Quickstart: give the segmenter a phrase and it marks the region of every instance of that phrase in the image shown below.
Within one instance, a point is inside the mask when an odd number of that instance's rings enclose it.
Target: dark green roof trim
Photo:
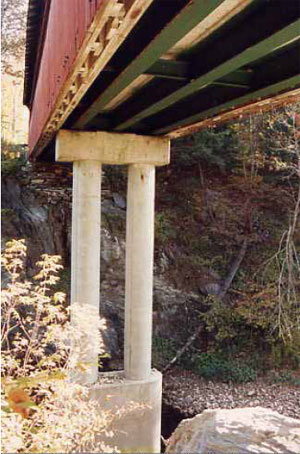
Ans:
[[[43,30],[43,18],[49,15],[47,13],[51,0],[29,0],[28,7],[26,33],[25,64],[24,84],[23,103],[27,106],[29,106],[31,102],[31,98],[34,91],[41,54],[40,48],[43,37],[42,28]]]

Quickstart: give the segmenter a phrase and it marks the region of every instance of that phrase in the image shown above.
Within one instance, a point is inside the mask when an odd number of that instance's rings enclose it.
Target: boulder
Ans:
[[[112,196],[114,204],[119,208],[123,209],[124,211],[126,208],[126,201],[124,197],[120,194],[116,193],[113,193]]]
[[[198,281],[198,286],[200,293],[207,296],[208,295],[218,295],[221,291],[222,286],[222,282],[221,278],[217,272],[212,269],[210,269],[203,267],[201,270]]]
[[[169,439],[166,453],[189,453],[206,454],[210,453],[219,454],[252,454],[256,453],[299,454],[300,450],[300,421],[280,414],[269,409],[258,407],[251,408],[223,409],[207,410],[191,419],[183,420]]]

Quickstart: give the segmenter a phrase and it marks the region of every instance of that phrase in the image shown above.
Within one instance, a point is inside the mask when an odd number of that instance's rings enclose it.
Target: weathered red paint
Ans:
[[[81,45],[83,41],[87,30],[96,12],[103,0],[51,0],[47,28],[37,81],[36,87],[31,108],[29,132],[29,146],[31,152],[37,143],[61,89],[67,77]]]

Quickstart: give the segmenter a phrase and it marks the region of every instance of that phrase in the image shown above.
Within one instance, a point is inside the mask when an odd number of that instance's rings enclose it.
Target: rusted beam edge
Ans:
[[[164,135],[173,139],[191,134],[205,128],[217,126],[224,123],[245,115],[262,111],[270,110],[283,104],[300,102],[300,75],[259,90],[223,104],[215,108],[210,109],[197,115],[188,118],[181,122],[157,130],[153,133]],[[288,90],[283,93],[279,93],[283,90]]]
[[[156,0],[133,0],[128,10],[126,10],[123,2],[116,0],[104,0],[98,10],[91,24],[68,77],[61,89],[54,107],[48,118],[40,138],[35,146],[30,158],[35,159],[52,139],[57,131],[63,124],[69,115],[78,104],[91,85],[112,56],[124,41],[134,26],[149,7]],[[120,3],[123,3],[124,13],[120,13]]]

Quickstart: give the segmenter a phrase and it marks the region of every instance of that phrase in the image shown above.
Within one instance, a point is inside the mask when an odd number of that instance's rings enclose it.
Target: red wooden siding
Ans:
[[[87,30],[99,6],[103,0],[51,0],[47,29],[37,82],[32,105],[31,110],[29,134],[29,147],[31,152],[36,145],[57,98],[60,90],[68,75],[77,53],[84,39]]]

